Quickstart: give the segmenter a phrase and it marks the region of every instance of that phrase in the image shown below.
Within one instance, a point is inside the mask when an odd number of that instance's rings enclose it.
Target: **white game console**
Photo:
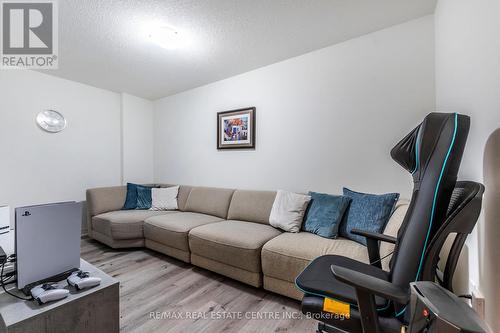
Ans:
[[[71,272],[80,267],[80,255],[81,227],[83,212],[81,202],[64,202],[50,204],[20,207],[15,208],[15,251],[17,258],[16,264],[17,274],[17,288],[28,294],[33,287],[51,281],[59,281],[65,279]]]
[[[78,290],[89,288],[99,285],[101,282],[101,278],[97,277],[91,277],[88,272],[84,272],[80,270],[74,272],[68,277],[67,281],[69,285],[73,286]]]
[[[59,300],[64,298],[69,295],[69,290],[65,289],[59,288],[59,286],[55,284],[46,283],[46,284],[39,285],[31,289],[31,294],[34,299],[41,305],[50,302]]]

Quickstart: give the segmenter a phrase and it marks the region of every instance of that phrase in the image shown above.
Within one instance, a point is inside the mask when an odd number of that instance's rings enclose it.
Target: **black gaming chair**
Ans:
[[[321,319],[317,332],[399,332],[402,325],[406,323],[408,312],[406,308],[409,301],[409,283],[418,280],[439,280],[446,288],[451,289],[451,280],[465,239],[474,226],[479,215],[484,187],[480,184],[472,182],[455,182],[469,129],[469,117],[456,114],[430,113],[423,122],[394,147],[391,152],[392,158],[412,174],[414,182],[414,188],[407,213],[396,238],[385,235],[357,230],[352,232],[365,237],[371,264],[366,264],[346,257],[331,255],[321,256],[312,261],[296,279],[296,285],[305,295],[302,301],[302,312]],[[350,304],[350,316],[348,320],[323,310],[326,298]],[[380,262],[379,242],[387,242],[395,244],[389,272],[382,270]],[[437,268],[441,249],[450,233],[457,233],[443,274]]]

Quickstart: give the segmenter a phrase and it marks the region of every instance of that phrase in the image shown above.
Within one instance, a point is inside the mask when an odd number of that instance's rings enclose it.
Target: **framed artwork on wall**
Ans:
[[[254,107],[245,108],[227,111],[217,113],[217,149],[255,149],[255,130],[256,108]]]

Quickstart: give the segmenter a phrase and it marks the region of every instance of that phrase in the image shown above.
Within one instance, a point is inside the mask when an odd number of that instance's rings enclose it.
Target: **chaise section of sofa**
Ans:
[[[113,248],[144,247],[144,233],[143,229],[144,221],[149,217],[168,214],[172,214],[174,212],[160,211],[138,210],[121,210],[124,204],[126,195],[126,186],[115,186],[90,189],[86,190],[87,210],[87,226],[88,236],[97,240]],[[170,186],[172,185],[163,184],[159,186]],[[180,205],[183,204],[179,195]]]
[[[152,211],[142,210],[127,210],[123,211],[113,211],[97,215],[92,218],[92,226],[94,233],[104,235],[118,241],[133,240],[138,240],[144,238],[143,226],[145,221],[150,217],[175,214],[175,212]]]

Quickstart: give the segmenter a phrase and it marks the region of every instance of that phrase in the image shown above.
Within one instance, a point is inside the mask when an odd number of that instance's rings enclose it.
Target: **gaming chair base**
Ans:
[[[351,306],[350,318],[339,318],[339,316],[328,312],[323,312],[323,306],[324,298],[319,296],[305,295],[302,301],[302,312],[319,321],[317,332],[336,333],[357,333],[363,332],[360,315],[357,309]],[[399,320],[393,317],[387,317],[379,316],[379,321],[380,333],[400,333],[402,324]]]

